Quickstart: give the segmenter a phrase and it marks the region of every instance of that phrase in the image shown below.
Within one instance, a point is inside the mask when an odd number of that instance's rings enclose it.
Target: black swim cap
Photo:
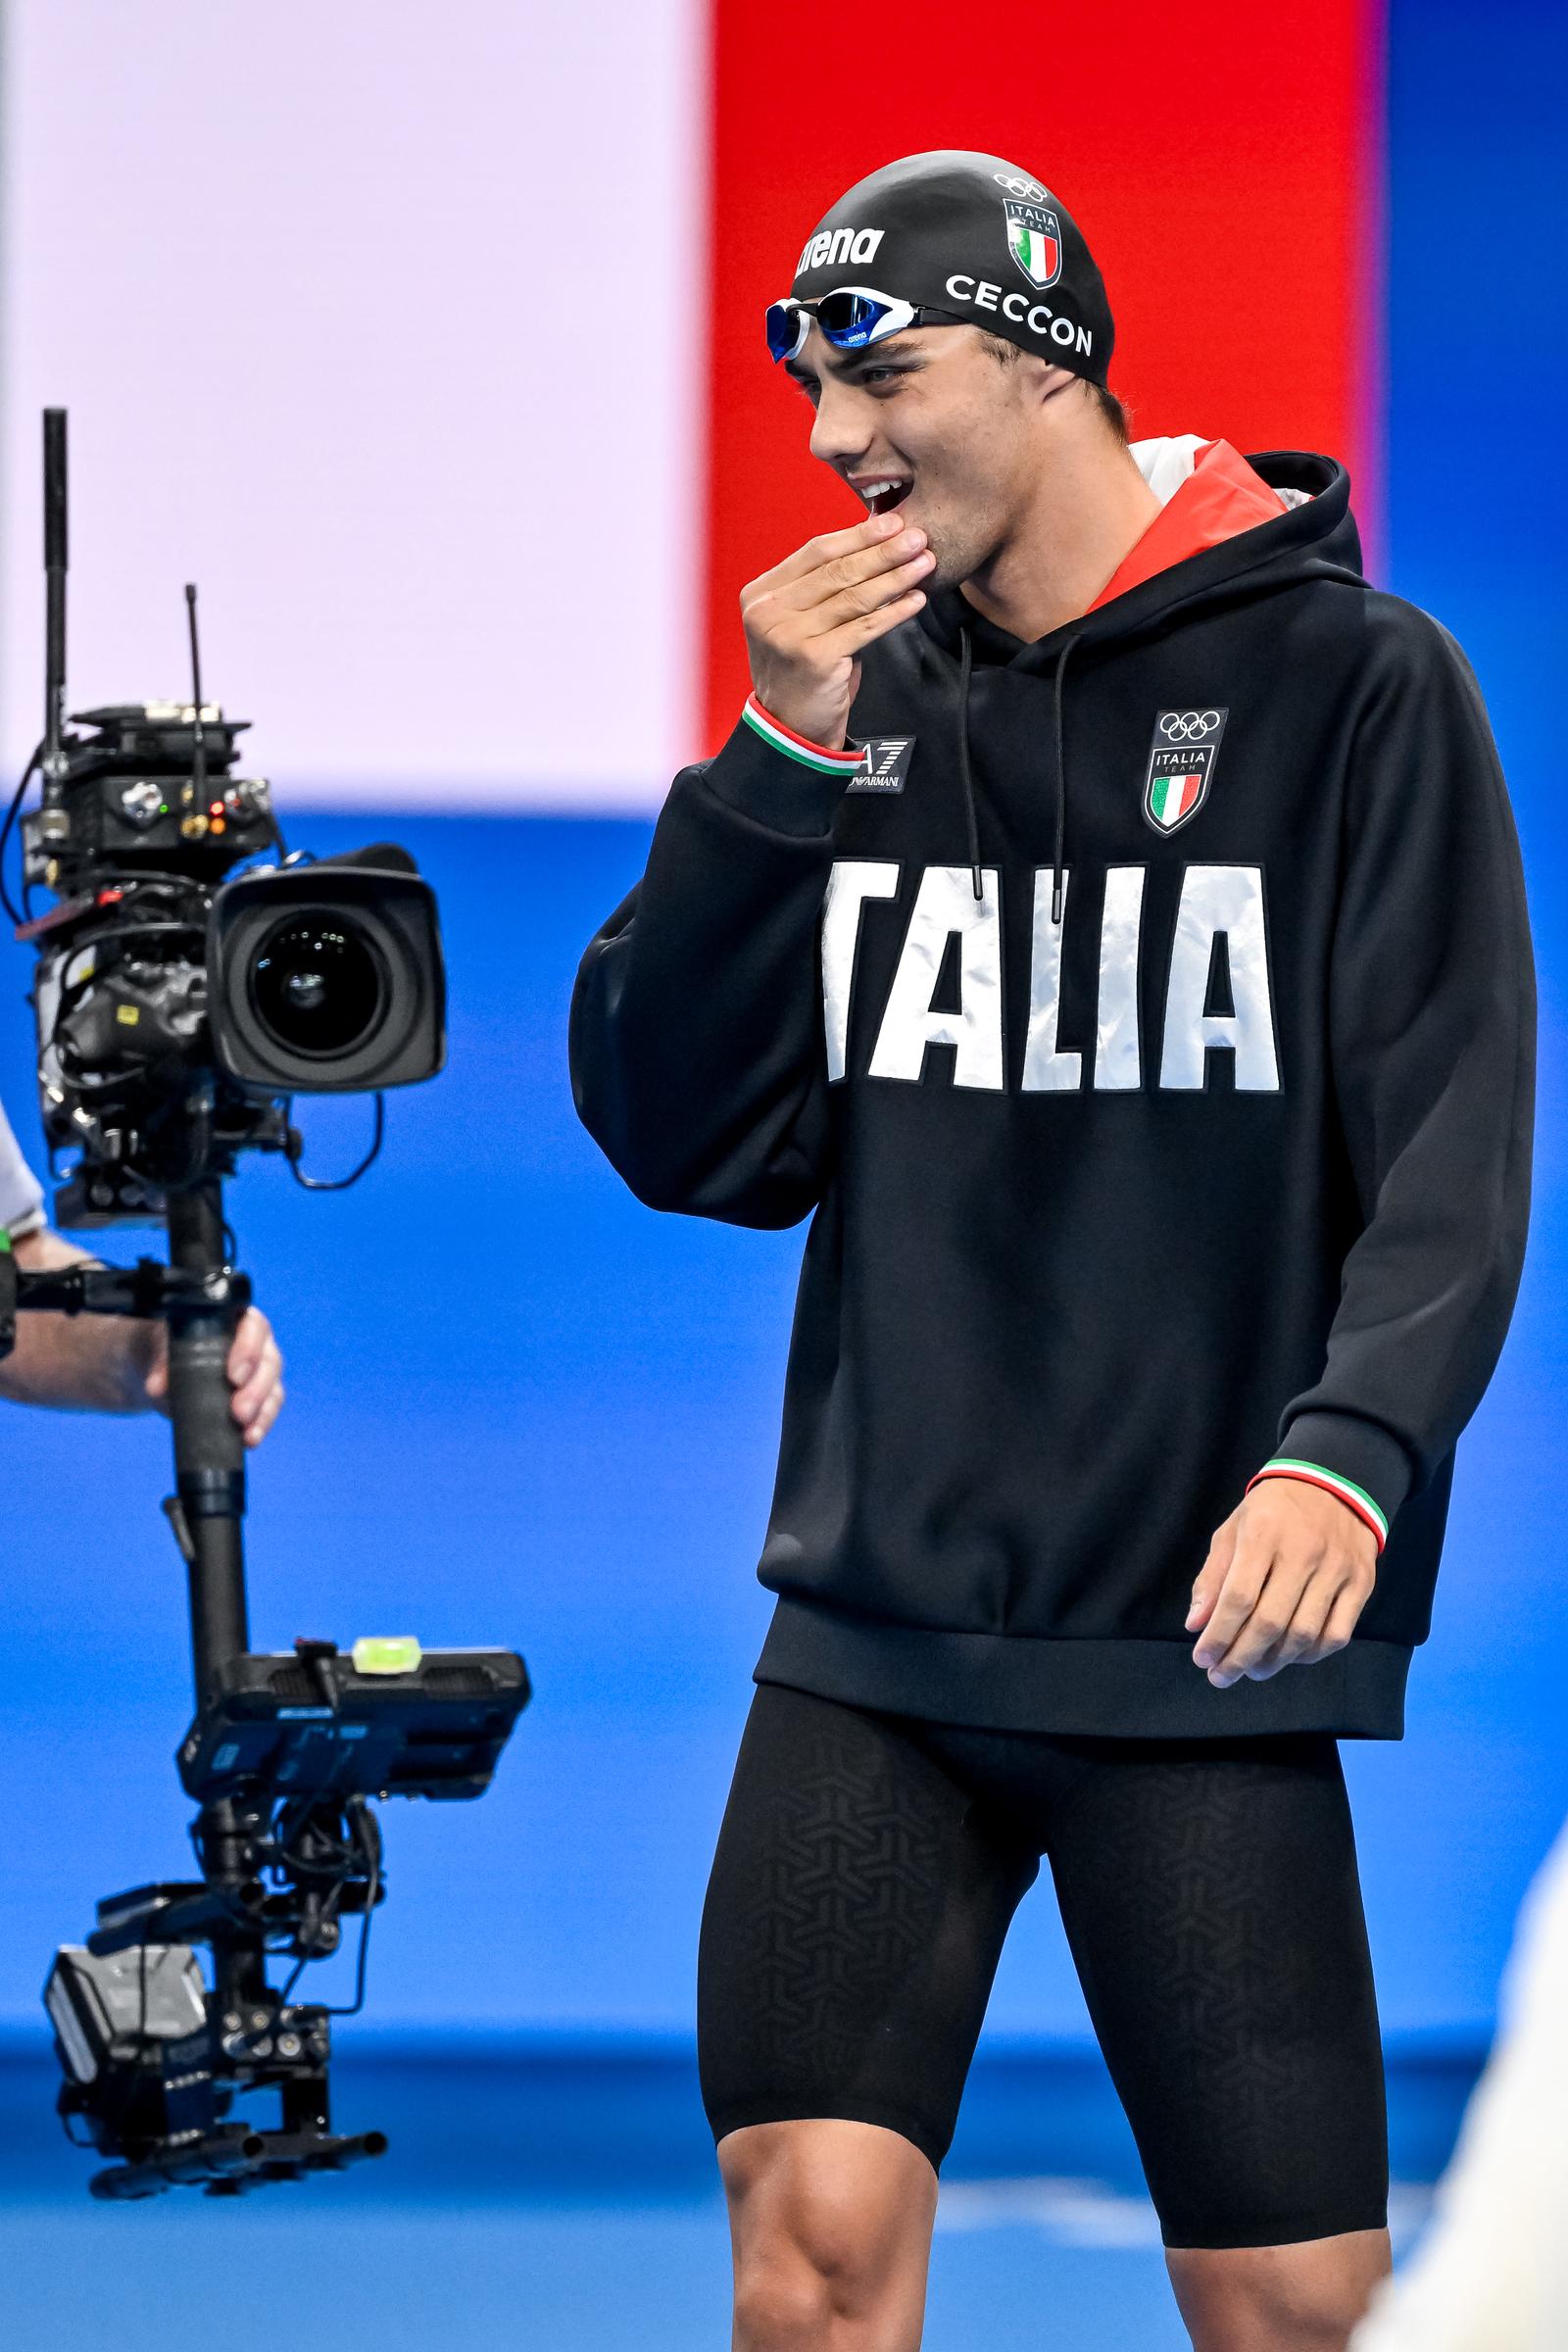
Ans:
[[[1115,333],[1102,280],[1080,230],[1058,198],[1032,174],[999,157],[948,149],[900,159],[859,181],[826,214],[805,245],[790,291],[795,300],[815,299],[840,286],[857,285],[950,313],[1103,387]]]

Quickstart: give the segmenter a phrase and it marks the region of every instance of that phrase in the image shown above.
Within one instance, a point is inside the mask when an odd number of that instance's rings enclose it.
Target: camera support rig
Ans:
[[[395,1793],[457,1800],[481,1794],[530,1691],[524,1661],[511,1649],[423,1651],[416,1641],[297,1641],[292,1654],[250,1651],[243,1545],[244,1439],[232,1416],[225,1364],[251,1287],[230,1262],[221,1188],[241,1149],[299,1149],[286,1118],[290,1091],[366,1092],[431,1076],[444,1056],[443,991],[433,898],[405,853],[387,847],[303,868],[291,861],[225,881],[228,866],[278,837],[266,785],[224,786],[235,732],[203,698],[190,606],[194,702],[89,711],[96,740],[64,736],[65,413],[45,412],[46,710],[40,810],[24,824],[29,875],[57,892],[57,907],[16,929],[40,947],[40,1074],[46,1133],[83,1152],[60,1198],[63,1223],[162,1222],[169,1257],[24,1271],[0,1231],[0,1355],[13,1346],[17,1309],[153,1317],[167,1322],[175,1491],[163,1505],[186,1565],[196,1710],[175,1761],[198,1813],[191,1829],[200,1878],[141,1886],[101,1901],[86,1943],[60,1948],[43,1993],[66,2077],[58,2104],[68,2130],[117,2161],[90,2180],[95,2197],[136,2200],[185,2181],[224,2195],[381,2154],[384,2135],[332,2132],[327,2076],[333,2009],[290,1998],[304,1966],[340,1948],[343,1918],[360,1915],[356,2009],[361,2005],[370,1918],[385,1892],[374,1799]],[[231,2118],[236,2096],[274,2088],[281,2101],[276,2129]],[[268,1955],[284,1951],[294,1964],[280,1990],[268,1984]],[[0,835],[1,852],[27,783],[25,774]]]
[[[204,1802],[193,1832],[203,1879],[147,1886],[101,1901],[87,1945],[59,1954],[45,1995],[68,2073],[60,2107],[69,2124],[79,2117],[96,2146],[130,2159],[94,2177],[92,2193],[103,2198],[142,2197],[175,2181],[204,2180],[211,2193],[236,2193],[256,2180],[279,2180],[379,2154],[387,2144],[380,2133],[332,2133],[327,2074],[330,2029],[323,2009],[286,2006],[267,1984],[266,1945],[284,1927],[307,1935],[303,1904],[264,1893],[270,1809],[264,1788]],[[226,1665],[248,1650],[242,1544],[245,1482],[242,1437],[231,1416],[224,1362],[251,1286],[226,1266],[219,1184],[168,1198],[169,1265],[144,1257],[132,1270],[81,1267],[19,1277],[18,1305],[167,1318],[176,1491],[165,1504],[187,1569],[198,1724],[209,1709]],[[281,2096],[281,2130],[260,2132],[224,2118],[234,2090],[275,2084]],[[212,1986],[204,1985],[191,1948],[202,1941],[213,1951]],[[317,1904],[316,1934],[305,1949],[329,1948]],[[380,1888],[373,1879],[354,1890],[373,1903]]]
[[[101,2152],[125,2159],[91,2180],[98,2198],[134,2199],[191,2180],[220,2195],[381,2154],[384,2135],[332,2132],[327,2075],[330,2011],[287,1997],[304,1964],[338,1949],[343,1916],[361,1914],[360,1997],[370,1914],[385,1891],[373,1796],[396,1793],[457,1799],[481,1794],[530,1690],[522,1659],[508,1649],[422,1652],[414,1642],[359,1642],[347,1657],[330,1642],[298,1641],[291,1655],[249,1651],[242,1534],[246,1487],[242,1436],[230,1413],[225,1359],[251,1285],[226,1262],[220,1188],[216,1179],[167,1200],[170,1262],[24,1272],[0,1250],[0,1347],[14,1309],[163,1316],[168,1323],[175,1492],[164,1504],[187,1566],[196,1713],[177,1754],[182,1784],[201,1806],[192,1830],[201,1879],[143,1886],[102,1900],[85,1945],[61,1948],[44,1993],[67,2076],[59,2108]],[[264,2130],[227,2118],[236,2094],[267,2087],[281,2094],[280,2129]],[[268,1984],[267,1954],[282,1947],[296,1964],[281,1993]],[[212,1951],[212,1984],[204,1984],[194,1946]]]

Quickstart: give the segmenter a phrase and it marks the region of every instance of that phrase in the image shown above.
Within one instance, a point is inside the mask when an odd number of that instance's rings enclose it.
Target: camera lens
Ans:
[[[364,1042],[381,1016],[386,993],[380,959],[366,935],[337,915],[295,914],[277,925],[263,942],[252,970],[251,993],[255,1011],[275,1039],[296,1053],[321,1055],[341,1054]]]

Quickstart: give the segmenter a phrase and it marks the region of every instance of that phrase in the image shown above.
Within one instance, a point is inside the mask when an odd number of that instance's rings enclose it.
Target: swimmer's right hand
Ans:
[[[827,749],[842,749],[858,682],[862,648],[913,616],[926,600],[918,584],[935,564],[921,529],[903,527],[896,513],[869,516],[856,526],[810,539],[800,551],[742,589],[741,608],[756,697],[768,713],[799,734]]]

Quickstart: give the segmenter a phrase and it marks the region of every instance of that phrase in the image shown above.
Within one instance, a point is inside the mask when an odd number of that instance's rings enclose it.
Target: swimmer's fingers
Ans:
[[[1229,1575],[1196,1656],[1205,1666],[1211,1683],[1222,1690],[1259,1667],[1290,1627],[1307,1579],[1306,1572],[1278,1554],[1272,1557],[1260,1580],[1255,1572],[1256,1550]]]
[[[754,691],[761,710],[809,743],[833,752],[844,747],[850,710],[858,685],[858,658],[867,645],[914,616],[926,600],[917,583],[931,572],[935,560],[918,531],[902,529],[895,516],[872,516],[850,531],[824,535],[742,590],[741,607]]]
[[[1185,1629],[1195,1633],[1207,1625],[1234,1554],[1241,1510],[1239,1505],[1213,1534],[1207,1555],[1192,1589],[1192,1598]]]
[[[911,527],[870,547],[850,552],[797,579],[759,596],[742,609],[748,624],[755,626],[765,611],[775,627],[799,626],[812,635],[837,619],[871,612],[931,568],[934,562],[922,531]]]
[[[924,550],[907,562],[864,582],[853,584],[816,606],[805,621],[816,643],[847,630],[856,646],[867,638],[863,623],[876,623],[870,634],[880,634],[894,607],[902,608],[902,617],[924,602],[923,594],[916,593],[936,559]]]
[[[1376,1541],[1362,1520],[1334,1494],[1305,1480],[1270,1478],[1252,1490],[1239,1508],[1234,1554],[1193,1656],[1216,1688],[1227,1688],[1243,1677],[1262,1681],[1288,1664],[1315,1662],[1347,1644],[1375,1585]]]
[[[741,593],[742,612],[761,595],[776,595],[823,573],[831,573],[835,566],[876,561],[877,551],[900,538],[903,527],[896,514],[866,516],[860,523],[832,532],[817,534],[776,565],[744,586]]]
[[[1329,1629],[1334,1613],[1351,1598],[1352,1589],[1348,1581],[1336,1582],[1334,1574],[1321,1572],[1309,1580],[1285,1630],[1259,1661],[1244,1669],[1250,1680],[1263,1681],[1289,1664],[1315,1662],[1346,1644],[1354,1621],[1353,1613],[1342,1639],[1332,1639]]]

